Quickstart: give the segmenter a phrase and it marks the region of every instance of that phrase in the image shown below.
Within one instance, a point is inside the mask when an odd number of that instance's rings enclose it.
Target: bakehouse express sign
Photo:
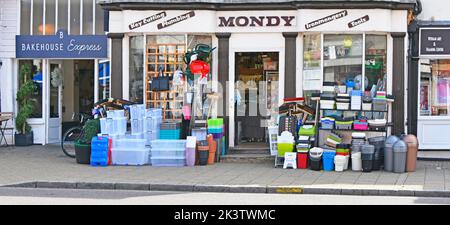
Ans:
[[[66,30],[58,30],[55,35],[16,35],[16,58],[54,58],[58,59],[71,58],[107,58],[107,35],[68,35]]]

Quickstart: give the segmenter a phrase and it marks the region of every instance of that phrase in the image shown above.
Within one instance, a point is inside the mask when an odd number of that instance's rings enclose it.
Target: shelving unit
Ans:
[[[156,108],[162,108],[164,121],[180,121],[182,118],[182,112],[184,88],[175,86],[174,86],[170,80],[170,90],[166,91],[156,91],[158,92],[151,91],[151,79],[160,76],[169,76],[173,75],[175,71],[184,69],[185,64],[183,58],[185,54],[185,44],[158,44],[154,45],[148,45],[146,51],[146,61],[147,74],[145,78],[146,88],[146,103],[147,107]]]
[[[326,129],[321,127],[321,123],[319,122],[317,127],[316,137],[316,141],[315,145],[319,147],[320,139],[319,141],[320,135],[320,131],[339,132],[366,132],[383,133],[387,138],[387,134],[389,129],[388,128],[393,126],[393,122],[389,122],[389,109],[390,105],[391,104],[387,103],[387,110],[379,111],[381,110],[353,110],[349,109],[344,110],[336,109],[320,109],[320,100],[317,100],[317,104],[319,109],[318,114],[318,120],[323,117],[323,112],[324,110],[328,110],[344,112],[370,113],[385,113],[384,116],[387,122],[385,126],[386,127],[378,127],[374,128],[369,126],[369,130],[347,129]]]

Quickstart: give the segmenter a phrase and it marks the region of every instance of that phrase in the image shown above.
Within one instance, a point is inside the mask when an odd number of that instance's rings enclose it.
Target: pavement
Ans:
[[[91,189],[141,190],[154,191],[222,192],[259,193],[288,193],[311,194],[356,195],[401,196],[434,197],[450,197],[450,161],[418,161],[416,172],[399,174],[382,171],[375,171],[368,173],[350,171],[336,172],[273,168],[273,163],[218,163],[206,166],[184,167],[123,166],[95,167],[77,164],[74,159],[65,157],[58,146],[34,146],[30,147],[16,147],[0,148],[0,186],[7,187]]]

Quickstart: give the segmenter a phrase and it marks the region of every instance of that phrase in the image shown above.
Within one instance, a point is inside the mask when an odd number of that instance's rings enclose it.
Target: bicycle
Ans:
[[[84,133],[84,128],[83,130],[84,124],[93,117],[89,115],[84,113],[73,113],[72,118],[73,119],[77,116],[79,117],[80,125],[71,128],[65,132],[61,141],[61,147],[64,154],[69,157],[74,158],[75,158],[75,143],[83,137]]]

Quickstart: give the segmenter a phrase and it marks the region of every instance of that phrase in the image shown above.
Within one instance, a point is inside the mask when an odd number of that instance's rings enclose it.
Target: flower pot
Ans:
[[[92,145],[88,144],[75,143],[75,150],[76,162],[80,164],[90,164],[91,152],[91,146]]]
[[[14,136],[15,140],[15,146],[28,146],[33,145],[34,141],[34,139],[33,132],[26,134],[18,134],[16,132]]]
[[[208,164],[209,154],[209,149],[207,150],[203,150],[199,149],[199,165],[203,166]]]

